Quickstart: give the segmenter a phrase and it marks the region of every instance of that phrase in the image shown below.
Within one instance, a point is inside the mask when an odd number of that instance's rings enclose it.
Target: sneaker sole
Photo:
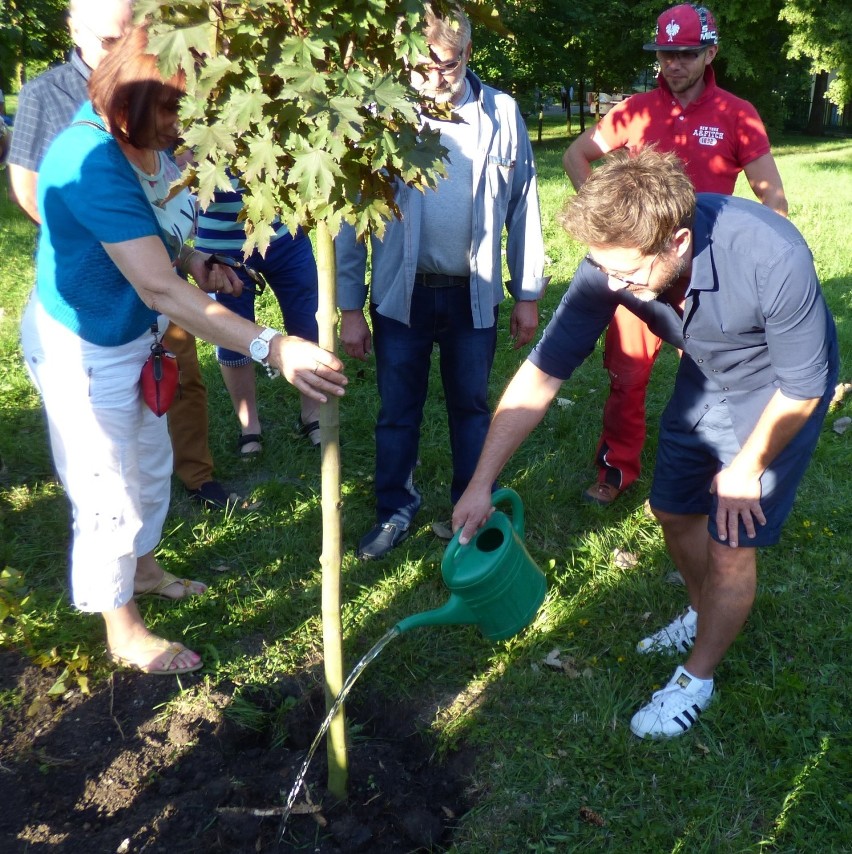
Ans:
[[[663,646],[656,644],[650,644],[646,647],[642,646],[642,640],[636,647],[636,652],[640,654],[651,654],[674,655],[680,653],[685,654],[691,651],[695,642],[694,635],[689,643],[683,640]]]

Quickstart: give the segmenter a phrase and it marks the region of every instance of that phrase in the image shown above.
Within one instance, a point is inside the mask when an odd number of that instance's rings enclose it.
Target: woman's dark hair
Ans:
[[[139,148],[146,148],[155,123],[157,107],[164,105],[176,107],[184,93],[183,74],[179,73],[165,82],[159,71],[156,57],[147,52],[148,38],[146,26],[137,26],[129,30],[101,61],[90,77],[88,89],[95,111],[107,121],[111,132],[117,139]]]

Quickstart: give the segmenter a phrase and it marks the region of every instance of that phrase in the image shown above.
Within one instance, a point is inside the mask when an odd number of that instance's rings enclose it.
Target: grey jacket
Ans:
[[[507,232],[506,256],[511,279],[505,285],[515,300],[539,300],[550,278],[543,275],[544,251],[534,158],[526,127],[515,101],[508,95],[485,85],[469,69],[466,76],[473,89],[480,112],[480,137],[473,166],[473,217],[470,255],[472,316],[475,329],[494,325],[494,308],[504,297],[502,278],[502,234],[504,225]],[[382,240],[371,238],[372,258],[371,300],[383,316],[408,324],[419,248],[423,193],[399,183],[396,189],[396,200],[403,218],[390,220]],[[338,287],[338,305],[341,310],[363,309],[367,298],[366,271],[367,246],[355,238],[355,229],[345,224],[335,241]]]

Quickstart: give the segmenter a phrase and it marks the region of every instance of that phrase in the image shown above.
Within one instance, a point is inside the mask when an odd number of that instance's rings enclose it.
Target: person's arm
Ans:
[[[103,243],[104,249],[147,306],[165,315],[192,334],[223,347],[249,355],[249,344],[264,328],[237,315],[210,298],[176,274],[160,237],[147,236],[116,243]],[[341,372],[343,365],[335,355],[304,339],[279,334],[270,341],[269,363],[285,376],[299,391],[316,400],[325,403],[327,394],[342,395],[347,380]],[[208,273],[197,266],[203,255],[190,262],[190,272],[198,275],[208,290],[229,287],[228,270],[216,266]]]
[[[364,308],[368,293],[366,282],[367,248],[365,241],[357,239],[355,229],[351,225],[344,223],[334,241],[335,256],[337,272],[337,292],[338,306],[341,316],[340,339],[346,353],[351,357],[365,361],[372,351],[372,342],[370,330],[365,317]]]
[[[770,152],[745,165],[744,172],[750,186],[756,197],[761,203],[785,217],[788,215],[788,206],[781,177],[774,159]]]
[[[520,112],[513,100],[513,112],[509,115],[500,113],[500,120],[515,123],[517,144],[514,166],[509,168],[510,191],[504,217],[506,234],[505,255],[510,278],[506,285],[515,302],[510,323],[510,332],[516,350],[531,341],[538,327],[538,300],[542,297],[550,279],[544,272],[546,260],[537,185],[537,177],[533,149]],[[489,251],[496,253],[491,263],[500,266],[499,233],[489,241]]]
[[[760,505],[761,491],[760,478],[765,470],[797,434],[817,407],[820,398],[800,400],[788,397],[778,389],[765,408],[749,437],[730,465],[719,472],[714,479],[711,488],[718,500],[716,519],[719,536],[733,548],[737,547],[738,523],[741,518],[748,536],[755,535],[755,521],[762,525],[766,521]]]
[[[591,165],[606,153],[595,135],[595,127],[588,129],[577,138],[564,152],[562,163],[565,171],[575,190],[579,190],[591,173]]]
[[[10,185],[14,199],[28,217],[37,225],[41,224],[37,203],[37,189],[38,173],[17,164],[9,163],[8,167]]]
[[[492,514],[491,489],[500,472],[515,451],[542,419],[562,384],[562,380],[545,373],[527,359],[520,367],[501,398],[493,418],[475,471],[467,488],[455,506],[452,518],[453,531],[464,528],[458,542],[465,545]]]

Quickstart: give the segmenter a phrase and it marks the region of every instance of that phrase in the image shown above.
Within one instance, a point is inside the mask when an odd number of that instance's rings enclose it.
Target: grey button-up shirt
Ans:
[[[508,95],[485,85],[468,69],[467,78],[473,88],[480,114],[477,156],[473,164],[472,244],[470,249],[471,305],[474,329],[494,326],[494,308],[504,297],[502,277],[502,234],[506,230],[506,260],[511,278],[505,285],[515,300],[537,300],[542,296],[549,278],[544,275],[545,258],[533,154],[527,131],[515,101]],[[372,238],[370,300],[381,314],[408,325],[419,250],[422,192],[398,183],[395,193],[402,218],[390,220],[382,239]],[[341,310],[363,309],[367,296],[366,272],[367,246],[356,240],[353,227],[344,225],[335,241],[338,284],[338,305]]]
[[[832,393],[838,372],[838,352],[834,322],[824,300],[809,249],[801,234],[789,221],[754,201],[713,194],[699,194],[694,226],[692,271],[682,312],[664,297],[645,304],[625,290],[611,292],[606,276],[584,261],[529,359],[546,373],[566,380],[589,354],[620,303],[647,321],[654,332],[684,351],[669,411],[676,410],[687,427],[693,427],[712,404],[725,399],[740,443],[747,439],[777,388],[791,399],[816,399]]]

